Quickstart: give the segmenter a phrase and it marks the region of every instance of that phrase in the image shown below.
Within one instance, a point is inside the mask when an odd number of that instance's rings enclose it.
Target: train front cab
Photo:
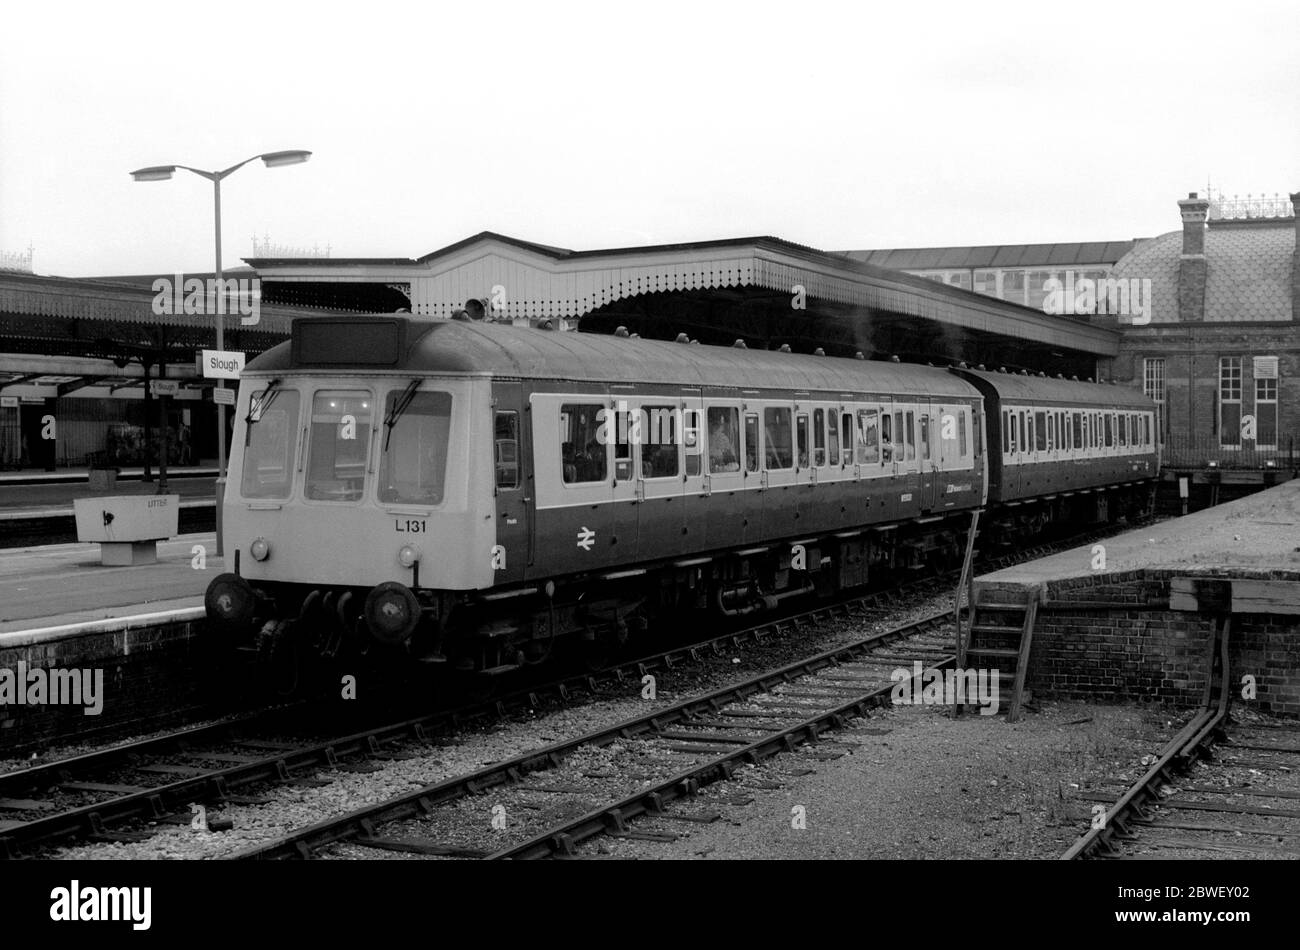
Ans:
[[[475,421],[486,418],[491,395],[488,379],[352,373],[290,373],[246,373],[240,386],[223,513],[227,572],[213,582],[207,597],[208,616],[228,625],[309,623],[342,640],[366,635],[389,647],[405,645],[422,620],[436,619],[446,596],[491,585],[495,538],[491,491],[494,463],[489,441],[473,430]]]

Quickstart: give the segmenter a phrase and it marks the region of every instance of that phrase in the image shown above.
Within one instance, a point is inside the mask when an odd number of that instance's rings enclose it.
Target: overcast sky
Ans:
[[[767,234],[826,249],[1125,239],[1177,229],[1177,199],[1211,181],[1228,193],[1300,191],[1300,3],[895,3],[744,2],[546,3],[183,3],[171,2],[8,4],[0,34],[0,250],[34,249],[37,272],[73,276],[211,270],[213,251],[211,184],[185,172],[168,182],[134,183],[127,172],[145,165],[180,163],[214,170],[271,149],[309,148],[309,164],[276,169],[247,165],[222,186],[226,266],[251,253],[253,233],[290,246],[331,245],[333,256],[418,256],[484,229],[576,249]]]

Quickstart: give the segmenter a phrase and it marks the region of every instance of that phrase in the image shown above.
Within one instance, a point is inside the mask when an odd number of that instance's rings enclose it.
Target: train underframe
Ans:
[[[579,654],[597,667],[615,657],[625,646],[665,625],[706,617],[720,622],[773,611],[792,597],[831,598],[839,592],[960,565],[970,523],[969,511],[928,519],[845,531],[797,545],[776,543],[738,553],[707,556],[595,577],[559,578],[541,584],[479,594],[408,588],[391,582],[370,589],[284,584],[252,586],[233,575],[222,575],[207,593],[210,618],[235,602],[225,631],[246,649],[257,651],[259,664],[275,671],[280,683],[304,683],[311,669],[334,661],[425,666],[463,674],[491,677],[550,661],[557,650]],[[1043,540],[1071,529],[1143,517],[1153,510],[1154,481],[1046,497],[991,508],[981,519],[978,549],[986,553]]]

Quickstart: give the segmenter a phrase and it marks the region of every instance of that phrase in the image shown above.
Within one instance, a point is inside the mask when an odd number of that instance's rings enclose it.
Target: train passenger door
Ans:
[[[636,492],[638,504],[637,560],[645,560],[661,558],[679,553],[684,523],[682,418],[679,400],[649,401],[639,408],[641,443],[632,447],[636,465]]]
[[[524,424],[526,410],[520,381],[501,382],[494,383],[492,405],[494,493],[496,520],[496,543],[501,550],[494,553],[495,583],[506,583],[522,580],[533,566],[535,554],[533,524],[534,513],[533,476],[529,441],[526,437],[529,427]]]
[[[643,416],[638,405],[630,405],[627,396],[619,393],[616,385],[609,402],[611,465],[611,509],[612,515],[608,550],[611,563],[621,565],[636,559],[641,516],[640,509],[644,494],[644,486],[638,475],[637,457],[647,436],[642,430]]]
[[[938,506],[939,460],[937,449],[939,433],[935,429],[936,424],[941,424],[934,402],[928,399],[921,402],[918,407],[917,432],[917,450],[920,484],[920,508],[924,514]]]
[[[742,447],[741,468],[741,489],[737,494],[737,509],[740,513],[742,537],[746,542],[763,539],[762,521],[767,475],[762,466],[763,450],[761,439],[761,407],[753,404],[746,404],[742,406],[741,425],[741,443]]]
[[[744,531],[742,505],[745,479],[743,469],[745,460],[741,433],[742,413],[738,404],[711,403],[705,412],[704,424],[703,485],[707,546],[711,549],[738,547],[743,541]]]
[[[701,394],[697,391],[684,395],[680,401],[682,417],[683,472],[681,482],[683,496],[682,529],[677,548],[681,553],[702,549],[707,545],[707,506],[709,499],[703,492],[707,476],[705,465],[705,444],[706,433]]]

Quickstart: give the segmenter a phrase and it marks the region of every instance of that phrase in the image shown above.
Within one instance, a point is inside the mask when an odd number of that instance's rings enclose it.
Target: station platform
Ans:
[[[107,495],[153,494],[158,486],[156,473],[152,482],[141,481],[141,470],[120,472],[115,486],[106,490],[91,488],[87,471],[70,470],[56,473],[0,473],[0,522],[46,517],[71,517],[74,499]],[[168,493],[181,495],[182,508],[200,505],[215,507],[215,492],[216,468],[168,470]]]
[[[1144,702],[1187,708],[1203,703],[1221,669],[1243,686],[1239,702],[1261,713],[1300,717],[1300,480],[1293,480],[1239,499],[975,578],[968,657],[1024,676],[1024,685],[1036,695],[1106,702]]]
[[[0,489],[12,485],[47,484],[75,484],[88,482],[90,477],[90,469],[86,467],[60,468],[53,472],[35,469],[30,469],[0,472]],[[216,465],[168,466],[168,478],[210,477],[215,479],[218,473]],[[118,481],[139,481],[143,476],[143,469],[139,467],[119,469],[116,476]],[[157,477],[156,465],[153,469],[153,476]]]
[[[1276,573],[1300,572],[1300,480],[1289,480],[1277,486],[1214,507],[1121,534],[1097,543],[1104,548],[1104,568],[1093,543],[977,577],[976,592],[983,587],[1042,588],[1078,578],[1125,574],[1145,570],[1211,575],[1261,576]]]
[[[187,534],[159,543],[157,564],[123,567],[101,566],[99,546],[93,543],[62,544],[0,550],[0,649],[37,638],[85,633],[92,630],[152,625],[201,617],[203,594],[209,581],[223,571],[223,559],[216,556],[215,534]],[[194,566],[196,544],[205,548],[205,564],[201,570]]]

